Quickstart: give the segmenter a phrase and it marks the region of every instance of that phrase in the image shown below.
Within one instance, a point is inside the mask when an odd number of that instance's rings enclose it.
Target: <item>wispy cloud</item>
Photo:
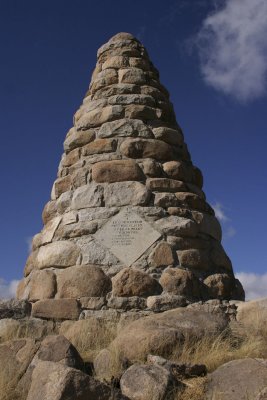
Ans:
[[[222,225],[224,225],[224,237],[231,238],[236,235],[236,229],[231,225],[228,224],[231,222],[231,219],[226,215],[225,208],[220,202],[216,202],[216,203],[212,205],[213,208],[215,212],[215,215]]]
[[[221,203],[217,202],[212,206],[215,212],[215,214],[219,221],[224,222],[228,221],[229,219],[226,215],[224,210],[224,206]]]
[[[214,12],[206,17],[196,38],[197,47],[200,57],[200,65],[203,78],[206,83],[219,91],[231,96],[241,102],[249,102],[266,94],[267,88],[267,81],[266,77],[267,71],[267,0],[222,0],[222,6],[216,8]]]
[[[5,281],[4,279],[0,278],[0,299],[8,299],[14,297],[15,297],[17,286],[19,282],[18,280],[13,280],[9,282]]]
[[[263,274],[248,273],[244,272],[239,272],[241,273],[236,273],[236,277],[239,279],[243,286],[246,294],[246,299],[249,300],[258,298],[267,297],[267,273]]]

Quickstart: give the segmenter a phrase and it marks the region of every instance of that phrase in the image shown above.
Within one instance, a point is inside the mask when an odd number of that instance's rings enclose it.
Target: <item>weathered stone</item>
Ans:
[[[125,107],[125,117],[127,118],[140,119],[147,121],[156,119],[160,119],[162,115],[162,110],[155,108],[143,105],[138,105],[132,104]]]
[[[154,205],[158,207],[171,208],[169,207],[174,208],[178,203],[176,196],[174,193],[168,193],[170,192],[164,193],[156,192],[154,195]]]
[[[98,132],[98,138],[121,137],[129,137],[127,136],[135,137],[139,136],[140,137],[148,138],[152,138],[153,136],[152,132],[149,127],[144,124],[141,120],[135,119],[120,119],[111,122],[103,123]]]
[[[71,211],[66,213],[65,213],[62,218],[62,225],[67,225],[76,223],[78,219],[78,216],[76,211]]]
[[[103,207],[92,207],[94,208],[81,209],[78,213],[79,221],[82,222],[98,220],[104,220],[104,221],[110,218],[119,212],[119,208],[115,207],[111,207],[107,208]]]
[[[74,128],[72,128],[68,133],[64,143],[64,149],[67,153],[72,150],[85,145],[95,139],[95,131],[93,130],[78,131]]]
[[[81,320],[96,320],[100,322],[102,324],[117,324],[121,316],[121,310],[109,309],[102,309],[100,310],[83,310],[79,318]]]
[[[94,400],[109,400],[111,395],[111,390],[108,386],[96,381],[88,375],[76,369],[65,366],[58,363],[48,361],[44,361],[38,363],[33,372],[31,386],[28,395],[27,400],[46,400],[50,399],[57,400],[70,400],[74,395],[76,400],[86,400],[90,399]]]
[[[108,153],[116,151],[117,144],[116,140],[112,139],[98,139],[84,146],[82,150],[82,154],[85,156],[96,154]]]
[[[33,360],[31,365],[35,366],[41,361],[49,361],[58,363],[72,368],[81,369],[83,368],[83,361],[77,350],[75,348],[63,335],[52,335],[44,338]]]
[[[60,164],[64,167],[68,167],[74,164],[79,161],[80,155],[80,150],[81,149],[77,148],[72,150],[65,155],[64,156],[62,160],[62,164]]]
[[[145,175],[149,176],[150,177],[157,177],[162,175],[162,170],[160,165],[161,164],[152,159],[145,159],[140,162],[140,165]]]
[[[42,219],[44,224],[45,224],[55,216],[57,211],[56,206],[56,201],[49,201],[45,206],[42,213]]]
[[[1,400],[10,399],[21,398],[25,399],[27,395],[24,391],[20,393],[16,393],[17,386],[21,377],[26,371],[34,355],[38,348],[38,344],[35,340],[29,339],[22,339],[10,341],[0,345],[0,362],[1,366],[0,375],[0,379],[2,387],[0,395]]]
[[[212,213],[212,210],[210,206],[201,198],[197,195],[192,193],[180,192],[179,194],[179,191],[176,195],[178,201],[180,206],[184,206],[189,208]]]
[[[118,77],[119,75],[119,83],[125,83],[136,84],[140,85],[144,84],[146,80],[145,75],[142,69],[136,68],[132,68],[128,69],[123,69],[119,70]]]
[[[191,166],[184,163],[180,161],[169,161],[163,164],[163,169],[167,176],[173,179],[176,179],[181,180],[187,182],[191,182],[192,180],[193,172]]]
[[[110,207],[117,206],[133,205],[134,206],[140,205],[143,206],[148,204],[151,194],[151,192],[142,184],[138,182],[131,182],[127,181],[125,182],[120,182],[112,183],[105,187],[104,195],[105,201],[105,205]]]
[[[95,79],[91,82],[90,89],[91,93],[94,94],[95,92],[103,87],[113,84],[118,83],[118,75],[116,70],[114,69],[107,69],[98,73]]]
[[[89,264],[93,264],[102,266],[107,265],[115,265],[119,263],[119,261],[115,255],[110,252],[107,248],[103,246],[98,242],[89,238],[89,239],[85,237],[78,240],[78,243],[81,249],[81,254],[82,258],[81,263],[85,265]]]
[[[158,89],[152,86],[143,85],[142,87],[141,85],[141,93],[144,94],[150,95],[156,99],[157,100],[166,100],[166,96]]]
[[[221,400],[237,400],[256,399],[257,395],[260,393],[261,389],[267,386],[267,364],[266,360],[260,359],[244,358],[246,359],[234,360],[222,365],[209,375],[207,390],[207,399],[212,400],[214,393],[218,393]]]
[[[9,300],[0,300],[0,319],[6,318],[21,319],[26,317],[30,315],[31,310],[31,306],[29,302],[24,300],[20,300],[13,299]]]
[[[123,155],[130,158],[153,158],[157,160],[167,160],[172,158],[172,148],[166,143],[158,140],[146,139],[126,139],[121,143],[120,149]]]
[[[181,307],[172,310],[157,314],[153,314],[147,317],[139,319],[127,325],[120,331],[115,339],[111,344],[111,347],[116,345],[118,354],[132,361],[137,360],[146,360],[148,354],[154,354],[166,356],[171,353],[174,348],[178,349],[178,345],[183,346],[184,337],[191,338],[195,340],[204,336],[209,335],[217,334],[225,329],[227,325],[227,320],[223,316],[210,314],[206,312],[196,311]]]
[[[55,237],[58,238],[63,239],[67,239],[88,235],[95,233],[98,227],[98,226],[97,222],[87,221],[88,222],[84,221],[85,222],[79,222],[79,223],[62,226],[59,227],[56,233]]]
[[[120,382],[122,393],[131,399],[136,400],[149,400],[153,397],[153,400],[162,400],[166,398],[174,391],[174,387],[173,378],[170,372],[166,369],[160,366],[156,365],[151,365],[135,364],[128,369],[123,375]]]
[[[112,161],[105,161],[94,164],[92,168],[92,179],[98,183],[107,182],[111,183],[115,182],[126,181],[139,181],[144,179],[142,171],[138,165],[134,160],[114,160]]]
[[[213,243],[210,255],[211,261],[214,265],[215,266],[221,268],[219,269],[224,269],[228,271],[228,272],[232,272],[232,266],[231,262],[229,258],[225,252],[222,246],[219,242],[215,242],[217,243]]]
[[[182,145],[183,141],[183,136],[182,132],[177,130],[166,127],[159,127],[153,129],[153,133],[156,139],[162,140],[172,145]]]
[[[66,269],[57,275],[57,280],[58,292],[57,294],[58,298],[69,298],[92,297],[96,297],[105,296],[111,289],[111,281],[99,267],[91,265],[86,266],[77,266]]]
[[[231,299],[232,292],[234,288],[234,279],[233,277],[226,274],[214,274],[209,276],[203,281],[204,285],[208,288],[208,291],[210,298],[219,299]]]
[[[68,175],[62,178],[57,179],[54,184],[55,198],[57,198],[63,193],[71,189],[71,179],[70,175]]]
[[[102,307],[106,305],[106,301],[105,297],[81,297],[79,300],[80,305],[82,309],[97,310],[101,310]]]
[[[222,237],[222,232],[220,224],[216,217],[211,215],[193,211],[192,215],[194,219],[199,225],[199,230],[200,232],[210,236],[217,240],[217,241],[221,241]]]
[[[49,319],[62,320],[76,320],[79,318],[80,310],[77,301],[73,299],[47,299],[45,300],[40,300],[33,304],[32,311],[32,317],[39,318]]]
[[[29,300],[34,302],[34,301],[46,299],[54,297],[56,290],[56,278],[54,273],[50,270],[36,270],[31,273],[29,279],[29,283],[28,288],[29,292],[28,297]]]
[[[125,268],[116,275],[112,280],[112,292],[114,296],[123,297],[137,296],[146,297],[153,295],[160,294],[162,289],[158,282],[149,275],[139,270],[130,268]]]
[[[106,122],[115,120],[120,118],[124,116],[124,111],[123,107],[118,105],[114,106],[109,105],[101,109],[97,109],[89,112],[83,115],[79,120],[76,125],[77,130],[87,130],[88,128],[100,126],[102,124]]]
[[[99,185],[92,184],[90,185],[86,185],[79,188],[75,190],[72,201],[72,208],[75,209],[80,209],[90,207],[98,207],[102,205],[103,199],[103,195],[104,191],[103,187]]]
[[[155,296],[151,296],[147,298],[147,308],[155,312],[161,312],[180,307],[185,307],[187,303],[185,297],[180,295],[168,294],[163,294],[161,295]]]
[[[151,253],[149,257],[149,265],[154,268],[164,267],[173,265],[174,264],[174,260],[173,251],[171,247],[168,243],[164,242],[160,242]]]
[[[31,338],[35,340],[39,340],[48,335],[55,334],[57,330],[56,324],[52,321],[47,321],[39,319],[32,318],[18,319],[18,320],[6,318],[4,319],[0,319],[0,342],[3,343],[14,339],[25,338]]]
[[[165,178],[149,178],[151,179],[147,179],[146,184],[148,188],[152,191],[165,192],[172,192],[185,191],[186,189],[186,185],[181,181]]]
[[[196,223],[190,219],[183,218],[175,216],[171,216],[166,218],[158,220],[155,224],[156,228],[164,234],[168,235],[187,236],[193,237],[197,235],[198,231],[198,228]]]
[[[78,257],[80,253],[79,248],[73,242],[67,241],[56,241],[41,247],[38,252],[36,256],[36,268],[41,269],[52,267],[63,268],[71,266],[76,264]]]
[[[140,93],[140,88],[138,85],[130,84],[124,84],[120,83],[122,84],[115,84],[101,88],[95,93],[94,94],[94,99],[98,99],[107,98],[113,95],[120,94],[133,94]]]
[[[42,231],[39,240],[39,246],[42,245],[46,244],[51,242],[58,227],[62,219],[62,217],[61,216],[57,216],[49,221],[45,226]]]
[[[129,60],[127,57],[119,56],[116,56],[108,58],[102,65],[102,70],[109,69],[107,68],[112,68],[119,69],[123,67],[127,67],[129,64]]]
[[[108,98],[108,103],[111,105],[117,105],[115,104],[122,105],[137,104],[142,105],[146,105],[152,107],[156,106],[155,105],[155,101],[153,97],[151,96],[140,94],[125,94],[121,95],[115,95]]]
[[[72,191],[68,191],[64,193],[57,199],[56,206],[57,210],[59,214],[62,214],[69,209],[71,202],[73,194],[73,192]]]
[[[178,250],[177,253],[180,265],[184,267],[194,268],[202,270],[208,270],[211,265],[209,254],[206,250],[202,249],[190,249],[186,250]]]
[[[150,64],[148,60],[138,57],[130,57],[129,60],[129,66],[135,68],[139,68],[143,70],[144,71],[150,69]]]
[[[165,292],[176,295],[180,296],[184,296],[188,299],[200,300],[202,296],[201,295],[201,284],[198,278],[190,271],[179,268],[167,268],[163,273],[160,279],[160,283],[163,288]]]
[[[146,301],[144,298],[136,296],[131,296],[133,297],[110,297],[107,303],[108,307],[116,309],[121,309],[125,311],[133,309],[142,309],[146,308]]]

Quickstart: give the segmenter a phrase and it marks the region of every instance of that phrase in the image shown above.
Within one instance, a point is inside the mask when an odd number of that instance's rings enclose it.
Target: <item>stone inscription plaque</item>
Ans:
[[[132,211],[126,208],[121,211],[104,225],[101,230],[98,231],[95,236],[96,240],[106,247],[121,261],[127,266],[129,266],[141,256],[161,235],[158,231],[157,231],[143,219],[138,215]]]

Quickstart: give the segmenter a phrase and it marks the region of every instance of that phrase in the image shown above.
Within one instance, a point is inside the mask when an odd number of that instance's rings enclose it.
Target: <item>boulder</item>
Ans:
[[[200,300],[202,296],[201,295],[201,284],[198,278],[190,271],[184,269],[178,268],[167,268],[163,273],[160,279],[160,283],[164,290],[165,291],[171,294],[182,296],[184,296],[188,299]]]
[[[83,147],[82,152],[83,156],[88,156],[96,154],[100,154],[114,152],[116,151],[117,143],[117,141],[113,139],[97,139],[88,144]]]
[[[224,330],[227,325],[227,319],[221,315],[213,315],[206,312],[196,311],[184,308],[178,308],[176,309],[138,319],[122,328],[118,335],[110,346],[115,346],[121,357],[125,357],[131,361],[138,360],[145,360],[149,353],[167,356],[175,349],[177,350],[183,343],[185,337],[195,340],[206,335],[215,335]]]
[[[162,289],[159,283],[148,274],[141,271],[137,269],[129,268],[125,268],[112,278],[112,292],[114,296],[123,297],[136,296],[140,296],[147,297],[152,295],[161,294]]]
[[[68,133],[65,140],[64,145],[64,149],[67,153],[68,152],[76,148],[83,146],[88,143],[89,143],[95,139],[95,132],[93,129],[89,130],[82,131],[78,131],[74,128],[72,128]]]
[[[118,207],[126,205],[130,205],[137,206],[137,205],[144,206],[148,204],[151,194],[150,190],[147,190],[145,186],[139,182],[133,182],[127,181],[125,182],[120,182],[112,183],[105,187],[104,198],[105,196],[105,205],[109,207],[114,207],[114,206]]]
[[[133,309],[142,309],[146,308],[146,300],[143,298],[138,296],[128,297],[113,297],[113,296],[108,299],[108,304],[107,302],[108,307],[115,309],[120,309],[125,311]]]
[[[158,127],[153,129],[153,133],[156,139],[158,139],[162,140],[171,145],[178,145],[178,146],[183,144],[183,136],[182,132],[171,128],[165,127]]]
[[[92,185],[85,185],[75,190],[72,201],[72,208],[75,209],[81,209],[89,207],[98,207],[102,205],[103,201],[103,194],[104,190],[102,186],[98,185],[90,184]]]
[[[175,260],[174,259],[173,251],[170,245],[166,242],[160,242],[150,254],[149,259],[149,265],[154,268],[164,267],[173,265]]]
[[[222,274],[216,273],[218,274],[209,275],[203,282],[206,287],[207,287],[209,296],[209,298],[230,300],[232,297],[232,293],[234,289],[235,281],[234,277],[227,274]]]
[[[119,83],[125,83],[136,84],[140,85],[144,84],[146,80],[145,75],[142,69],[136,68],[131,68],[129,69],[121,69],[118,74],[119,76]]]
[[[155,296],[151,296],[147,298],[147,308],[155,312],[161,312],[180,307],[184,307],[187,305],[186,300],[184,296],[169,294],[163,294],[161,295]]]
[[[141,120],[135,119],[121,119],[117,120],[103,124],[100,128],[98,132],[98,138],[117,137],[138,137],[136,136],[147,138],[152,138],[153,136],[152,132],[148,126],[144,124]]]
[[[111,390],[108,386],[94,380],[93,378],[78,370],[61,364],[47,361],[43,361],[38,363],[33,372],[31,386],[28,395],[27,400],[46,400],[50,399],[57,400],[69,400],[75,397],[75,400],[86,400],[90,399],[95,400],[109,400],[111,395]]]
[[[96,127],[101,125],[106,122],[116,120],[122,117],[123,117],[124,110],[122,106],[118,105],[113,106],[109,105],[108,106],[101,108],[96,109],[84,114],[77,122],[76,125],[77,130],[86,130],[89,128]]]
[[[76,244],[70,241],[55,241],[40,248],[36,256],[36,268],[41,269],[52,267],[61,268],[65,268],[76,264],[80,251]]]
[[[267,361],[262,359],[256,359],[248,358],[246,359],[234,360],[222,365],[209,375],[207,390],[207,399],[212,400],[214,395],[220,396],[220,400],[239,400],[256,399],[262,389],[267,386]]]
[[[130,367],[122,376],[120,382],[122,393],[130,399],[135,400],[163,400],[167,398],[172,394],[174,398],[174,390],[175,386],[172,374],[164,368],[158,365],[153,365],[135,364]]]
[[[128,181],[140,181],[144,179],[144,175],[143,175],[142,171],[138,165],[134,160],[113,160],[111,161],[107,161],[99,162],[93,165],[92,170],[92,177],[94,181],[99,183],[106,182],[111,183],[115,182]]]
[[[12,300],[0,300],[0,319],[12,318],[13,319],[21,319],[26,317],[30,315],[31,311],[31,305],[28,301],[24,300],[10,299]]]
[[[33,270],[29,277],[28,291],[29,291],[28,297],[29,301],[33,302],[39,300],[47,299],[49,298],[53,298],[56,292],[56,277],[52,270]]]
[[[159,192],[175,192],[184,191],[186,190],[186,186],[184,182],[172,179],[164,178],[149,178],[151,179],[147,179],[146,184],[148,188],[152,191]]]
[[[54,335],[52,336],[47,336],[42,342],[32,362],[32,365],[35,366],[41,361],[47,361],[56,362],[66,366],[78,369],[82,369],[84,365],[83,361],[81,357],[76,349],[68,340],[65,336],[61,335]]]
[[[120,149],[123,155],[130,158],[153,158],[160,161],[163,160],[169,160],[172,156],[172,150],[171,146],[166,143],[159,140],[145,139],[141,139],[126,139],[121,143]]]
[[[57,294],[58,298],[72,298],[76,299],[82,297],[98,297],[105,296],[111,289],[111,281],[109,277],[103,272],[101,268],[91,265],[81,266],[77,266],[68,268],[58,274],[57,278],[58,292]]]
[[[78,303],[75,299],[48,299],[46,300],[40,300],[33,304],[32,311],[32,317],[38,318],[51,319],[60,320],[64,320],[71,319],[76,320],[79,318],[80,310]]]
[[[209,252],[205,249],[189,249],[187,250],[179,250],[177,251],[177,255],[179,260],[179,264],[183,267],[193,268],[197,270],[202,270],[204,271],[209,269],[211,265],[210,257],[209,256]]]
[[[0,345],[0,366],[1,364],[0,377],[1,387],[0,398],[1,400],[10,399],[26,399],[27,394],[23,387],[20,392],[17,392],[19,382],[21,378],[25,373],[33,358],[35,353],[38,349],[39,344],[35,340],[31,339],[20,339],[18,340],[13,340]]]
[[[186,218],[175,216],[171,216],[163,219],[158,219],[160,220],[156,221],[155,225],[158,230],[164,234],[173,236],[177,235],[178,236],[186,236],[193,237],[197,235],[198,231],[198,226],[193,220]]]

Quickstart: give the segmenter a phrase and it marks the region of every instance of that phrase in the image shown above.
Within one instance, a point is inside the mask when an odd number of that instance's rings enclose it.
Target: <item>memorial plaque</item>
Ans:
[[[143,219],[138,215],[129,209],[126,208],[107,222],[95,235],[96,240],[106,247],[121,261],[127,266],[129,266],[141,256],[157,239],[161,237],[161,234],[157,231]]]

